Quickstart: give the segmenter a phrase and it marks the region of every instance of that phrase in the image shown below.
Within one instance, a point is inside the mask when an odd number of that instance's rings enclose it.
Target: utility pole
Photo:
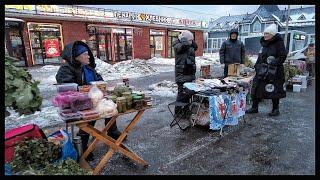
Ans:
[[[287,15],[286,22],[286,29],[284,41],[285,48],[287,48],[287,43],[288,29],[289,18],[290,10],[290,5],[288,5]]]

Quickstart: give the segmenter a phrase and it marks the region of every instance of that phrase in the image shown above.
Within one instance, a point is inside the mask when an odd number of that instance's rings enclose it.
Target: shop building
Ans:
[[[65,45],[76,40],[83,40],[88,44],[95,56],[107,62],[113,63],[125,60],[136,59],[149,59],[153,57],[174,58],[174,53],[172,43],[178,36],[181,30],[189,30],[194,34],[195,40],[199,47],[196,52],[196,56],[202,56],[204,47],[203,30],[206,28],[203,22],[199,21],[159,16],[141,13],[118,11],[69,5],[6,5],[5,13],[6,19],[6,35],[6,50],[10,56],[18,56],[15,52],[19,52],[19,61],[28,66],[49,64],[62,62],[60,55]]]

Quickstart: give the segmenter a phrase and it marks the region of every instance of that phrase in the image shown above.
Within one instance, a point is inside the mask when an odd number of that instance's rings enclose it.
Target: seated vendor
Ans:
[[[61,56],[65,61],[65,63],[61,65],[56,75],[56,79],[57,83],[76,83],[80,86],[85,85],[90,85],[90,82],[95,81],[104,81],[100,74],[99,75],[95,69],[96,66],[94,57],[92,53],[87,44],[81,41],[76,41],[66,45],[63,51]],[[81,137],[83,152],[87,149],[88,146],[89,134],[80,129],[77,135]],[[118,131],[116,121],[111,127],[108,135],[115,139],[119,137],[121,133]],[[93,160],[93,155],[94,154],[90,153],[86,160]],[[105,119],[105,125],[109,122],[111,118]],[[92,126],[95,126],[95,121],[88,123]]]

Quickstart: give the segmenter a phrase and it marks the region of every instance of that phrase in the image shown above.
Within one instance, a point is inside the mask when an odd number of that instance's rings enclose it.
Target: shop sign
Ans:
[[[37,5],[37,10],[40,12],[49,13],[68,14],[76,16],[83,16],[94,17],[92,16],[99,17],[113,17],[113,13],[109,11],[104,11],[102,8],[101,10],[99,9],[90,8],[75,6],[68,5],[64,6],[52,5]]]
[[[59,57],[60,55],[59,40],[57,39],[48,39],[44,40],[44,45],[45,49],[46,57],[49,58]]]
[[[29,13],[35,10],[35,5],[5,5],[5,11],[14,12],[29,12]]]

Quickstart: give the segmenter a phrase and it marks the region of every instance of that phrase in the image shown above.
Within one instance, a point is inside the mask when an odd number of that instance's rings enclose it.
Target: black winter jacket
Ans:
[[[80,62],[75,60],[75,45],[80,44],[81,44],[86,47],[87,47],[89,56],[90,56],[90,64],[87,66],[92,69],[94,73],[94,77],[96,81],[103,81],[103,79],[100,74],[97,73],[95,69],[96,66],[94,57],[88,45],[81,41],[76,41],[66,45],[62,53],[61,57],[66,61],[59,69],[56,75],[56,79],[57,83],[77,83],[79,86],[86,85],[84,74],[82,68],[82,66]]]
[[[267,81],[259,80],[256,75],[256,77],[254,77],[253,82],[252,95],[253,95],[258,98],[269,99],[278,98],[282,98],[286,97],[286,92],[284,89],[285,77],[284,72],[284,68],[283,64],[286,59],[288,51],[285,49],[284,42],[280,34],[277,33],[273,38],[268,41],[264,40],[264,37],[261,38],[260,43],[262,47],[262,49],[260,50],[258,58],[256,63],[254,67],[255,67],[256,71],[258,71],[260,66],[257,65],[263,63],[267,64],[267,58],[270,56],[275,56],[275,62],[271,63],[277,67],[277,69],[275,75],[276,78],[273,80],[265,80]],[[271,92],[266,91],[266,86],[267,84],[271,84],[274,86],[274,90]]]
[[[239,63],[244,64],[245,56],[245,48],[243,44],[240,40],[233,41],[229,40],[232,38],[230,37],[230,38],[222,43],[221,47],[219,51],[220,61],[221,64],[228,64]],[[231,36],[232,33],[237,33],[238,35],[238,31],[236,29],[232,29],[230,32],[230,36]]]
[[[181,41],[178,39],[173,42],[173,44],[175,55],[175,80],[178,85],[187,82],[191,82],[196,79],[195,78],[196,69],[195,56],[195,52],[198,48],[197,44],[193,41],[190,45],[187,39],[188,38],[181,38]]]

